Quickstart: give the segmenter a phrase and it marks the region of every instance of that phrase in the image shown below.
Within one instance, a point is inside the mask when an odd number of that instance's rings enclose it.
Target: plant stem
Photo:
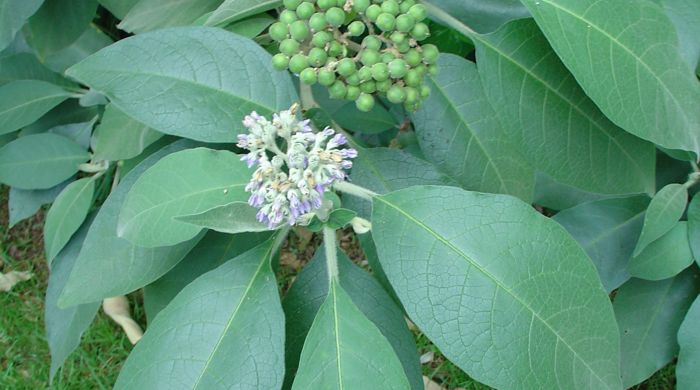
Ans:
[[[378,194],[370,190],[365,188],[345,181],[337,182],[332,186],[338,191],[367,200],[372,201],[373,197],[377,196]]]
[[[324,226],[323,231],[323,237],[325,248],[325,252],[327,265],[327,269],[329,280],[329,286],[334,281],[338,281],[338,263],[337,254],[336,233],[335,229],[333,229],[327,226]]]

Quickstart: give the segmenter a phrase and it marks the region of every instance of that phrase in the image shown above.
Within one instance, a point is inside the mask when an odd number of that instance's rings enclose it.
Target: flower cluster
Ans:
[[[347,143],[346,137],[329,128],[317,133],[313,133],[308,120],[301,121],[296,118],[296,105],[289,110],[280,112],[270,121],[254,112],[244,118],[243,123],[250,133],[238,135],[238,146],[249,150],[249,153],[242,157],[249,167],[258,166],[246,188],[251,194],[248,203],[258,209],[257,220],[274,229],[286,221],[291,226],[308,220],[305,216],[322,206],[324,193],[334,182],[346,180],[345,170],[352,167],[351,159],[357,157],[357,150],[349,148],[337,149]]]

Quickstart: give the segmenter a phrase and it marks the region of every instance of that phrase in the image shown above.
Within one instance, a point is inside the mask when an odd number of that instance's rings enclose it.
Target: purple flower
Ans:
[[[254,153],[249,153],[241,157],[241,161],[245,161],[247,164],[248,168],[250,168],[254,166],[254,165],[258,163],[258,159],[256,154]]]
[[[356,158],[358,154],[357,150],[355,149],[349,148],[347,149],[343,149],[339,151],[340,155],[344,158]]]
[[[329,142],[327,146],[327,150],[328,149],[334,148],[338,146],[345,145],[347,142],[347,138],[342,134],[336,134]]]

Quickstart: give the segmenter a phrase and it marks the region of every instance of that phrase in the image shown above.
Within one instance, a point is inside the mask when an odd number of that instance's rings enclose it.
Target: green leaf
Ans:
[[[674,25],[678,35],[681,54],[693,70],[699,65],[700,59],[700,25],[698,22],[700,19],[700,2],[693,0],[654,0],[661,4]]]
[[[200,277],[182,290],[169,305],[155,319],[126,361],[115,386],[116,390],[125,389],[171,388],[203,389],[257,388],[262,389],[276,389],[281,386],[284,372],[284,314],[281,306],[275,277],[270,265],[274,247],[273,239],[264,243]]]
[[[502,25],[511,20],[530,17],[528,10],[517,0],[493,0],[489,1],[475,0],[423,0],[423,3],[429,6],[428,10],[431,17],[441,22],[458,30],[458,31],[467,29],[476,31],[482,33],[488,33],[496,30]]]
[[[12,132],[32,123],[41,117],[53,108],[68,98],[69,93],[60,87],[44,81],[32,80],[19,80],[11,82],[0,87],[0,134],[4,134]]]
[[[595,193],[584,191],[575,187],[558,182],[548,175],[539,170],[535,175],[535,191],[533,203],[554,210],[563,210],[575,207],[583,203],[606,199],[616,197],[620,195],[610,195]]]
[[[96,14],[98,4],[96,0],[45,0],[39,9],[29,20],[25,33],[28,43],[34,48],[41,59],[45,59],[49,55],[67,47],[78,39],[90,23]]]
[[[61,50],[47,56],[46,61],[46,65],[51,69],[57,72],[64,73],[66,69],[83,60],[92,54],[103,48],[112,44],[113,42],[111,38],[94,26],[89,26],[80,36],[77,40],[67,47]]]
[[[357,212],[348,209],[340,208],[332,211],[328,218],[328,220],[326,223],[328,227],[335,230],[342,229],[346,226],[357,216]]]
[[[257,14],[273,9],[282,5],[282,0],[225,0],[211,15],[206,22],[206,25],[211,26],[220,26]]]
[[[203,238],[187,255],[182,261],[177,264],[174,268],[154,282],[144,287],[144,306],[150,324],[158,313],[164,309],[175,297],[185,287],[200,276],[220,266],[229,260],[261,244],[270,237],[270,233],[248,233],[232,235],[209,231]]]
[[[506,134],[486,98],[474,64],[456,56],[442,54],[438,62],[441,70],[438,76],[430,77],[428,83],[432,90],[431,96],[425,101],[422,109],[412,115],[421,147],[427,158],[436,164],[461,184],[464,188],[486,192],[511,194],[528,201],[532,198],[534,177],[534,173],[520,152],[521,146]]]
[[[22,136],[41,133],[57,126],[77,123],[90,121],[99,114],[98,110],[94,107],[81,107],[76,99],[70,99],[60,104],[51,110],[35,122],[23,128],[19,135]]]
[[[90,143],[93,126],[99,117],[95,116],[92,120],[87,122],[62,125],[49,129],[50,133],[61,135],[72,140],[82,147],[86,149],[90,148]]]
[[[538,24],[563,62],[573,74],[586,93],[614,123],[633,134],[667,148],[700,152],[700,87],[690,68],[680,55],[677,38],[673,26],[661,7],[646,0],[601,1],[597,0],[523,0],[523,4],[529,8]]]
[[[424,389],[415,342],[405,322],[402,310],[372,276],[354,265],[344,253],[338,251],[340,283],[355,305],[372,321],[391,344],[400,361],[413,389]],[[304,341],[321,306],[328,295],[328,280],[325,249],[322,245],[316,251],[315,255],[310,262],[306,264],[283,300],[283,306],[286,316],[286,371],[284,388],[288,388],[294,379]]]
[[[590,202],[562,211],[552,218],[564,227],[582,247],[590,257],[597,269],[604,287],[609,292],[617,288],[629,279],[630,275],[626,268],[629,261],[642,228],[643,218],[650,199],[645,196],[634,196],[636,197],[607,199]]]
[[[361,388],[382,389],[409,389],[410,385],[399,360],[391,345],[374,324],[361,312],[336,280],[330,283],[328,296],[320,308],[309,331],[301,354],[299,367],[291,389],[357,389]]]
[[[125,31],[132,33],[140,33],[169,27],[190,25],[202,15],[214,10],[221,2],[221,0],[141,0],[132,7],[122,21],[117,27]]]
[[[683,214],[687,205],[688,197],[687,188],[680,184],[669,184],[664,187],[653,197],[646,213],[642,231],[634,251],[633,256],[639,255],[648,245],[662,236],[673,228]]]
[[[86,217],[92,204],[95,187],[95,181],[91,178],[83,178],[68,185],[58,196],[46,215],[44,230],[44,245],[46,253],[47,262],[51,265],[54,258],[60,251],[70,240],[74,233],[79,229]]]
[[[457,188],[424,186],[409,188],[373,198],[372,232],[382,267],[412,321],[430,338],[446,357],[478,381],[496,388],[577,388],[583,384],[594,389],[621,388],[619,366],[619,337],[610,302],[587,255],[560,225],[538,213],[529,205],[509,196],[468,192]]]
[[[621,287],[618,291],[613,304],[620,330],[622,357],[622,376],[624,387],[628,388],[643,381],[671,361],[678,351],[676,336],[680,325],[688,309],[700,290],[697,273],[693,270],[688,270],[673,278],[660,281],[648,281],[633,279]]]
[[[211,229],[219,232],[232,234],[246,232],[262,232],[270,230],[267,225],[257,222],[256,215],[258,211],[243,200],[224,205],[215,207],[200,213],[175,217],[174,220],[185,222],[203,228]]]
[[[201,213],[212,208],[238,201],[246,201],[249,195],[244,189],[250,179],[251,171],[237,154],[227,151],[216,151],[205,147],[178,152],[165,157],[143,174],[136,182],[127,196],[121,211],[117,228],[119,236],[125,238],[139,246],[150,247],[173,245],[193,238],[201,231],[203,227],[184,222],[177,221],[175,217]]]
[[[210,142],[234,142],[238,133],[247,131],[241,123],[244,116],[255,110],[262,115],[268,115],[290,107],[298,98],[288,73],[273,71],[270,55],[251,41],[220,29],[201,27],[186,27],[158,31],[122,40],[97,53],[68,70],[67,74],[109,97],[112,104],[131,117],[160,132]]]
[[[687,215],[688,217],[688,236],[692,252],[696,261],[700,266],[700,196],[695,195],[692,200],[688,209]]]
[[[54,187],[43,190],[24,190],[16,188],[11,188],[9,192],[8,208],[9,216],[8,227],[11,228],[19,222],[32,216],[45,204],[52,203],[65,187],[69,184],[71,179]]]
[[[93,139],[93,147],[95,158],[99,159],[115,161],[129,159],[137,156],[142,153],[144,149],[162,137],[161,133],[157,132],[141,122],[137,121],[125,114],[113,105],[109,104],[106,108],[100,123],[97,127]]]
[[[649,280],[660,280],[669,278],[676,275],[693,263],[693,257],[689,242],[688,233],[688,222],[680,221],[672,229],[661,237],[650,244],[638,255],[632,258],[628,266],[629,273],[634,277]]]
[[[50,133],[46,133],[21,137],[0,149],[0,182],[22,189],[47,189],[59,184],[78,172],[78,166],[89,159],[88,153],[84,148],[67,138],[62,136]]]
[[[101,300],[105,298],[129,293],[154,281],[169,271],[185,257],[198,241],[197,239],[173,246],[153,249],[138,247],[128,241],[117,236],[116,229],[118,216],[127,194],[139,177],[164,156],[193,146],[192,142],[180,141],[166,147],[150,156],[123,178],[117,188],[109,196],[100,209],[89,231],[69,280],[59,300],[60,306],[64,307]]]
[[[608,120],[588,97],[556,55],[532,19],[511,22],[493,34],[475,37],[479,72],[486,94],[508,133],[538,171],[543,172],[557,181],[589,192],[611,194],[654,193],[655,146],[627,133]]]
[[[34,14],[40,7],[44,0],[0,0],[0,51],[3,51],[14,39],[16,34],[22,27],[30,16]]]
[[[22,80],[39,80],[48,82],[54,84],[68,86],[74,84],[50,70],[38,61],[38,59],[32,53],[17,53],[0,57],[0,86],[13,81]]]
[[[356,132],[367,134],[377,134],[393,128],[398,128],[399,126],[395,117],[381,105],[377,104],[368,112],[362,112],[357,109],[355,102],[350,102],[343,100],[331,99],[328,92],[328,88],[317,85],[312,89],[314,98],[324,112],[343,128]]]
[[[98,0],[99,3],[104,7],[111,13],[119,19],[123,19],[128,13],[140,0]]]
[[[262,14],[244,19],[229,25],[225,27],[226,30],[231,32],[251,39],[257,36],[261,33],[273,23],[277,20],[267,14]]]
[[[44,312],[45,316],[46,336],[51,354],[50,379],[52,381],[58,369],[75,348],[79,345],[82,335],[92,322],[100,306],[101,301],[92,302],[64,309],[59,308],[57,304],[59,296],[64,288],[75,263],[91,222],[90,220],[84,224],[61,252],[56,257],[51,265],[51,271],[49,277]]]
[[[678,342],[680,346],[680,351],[678,357],[678,362],[676,367],[677,389],[691,389],[697,386],[697,375],[700,369],[700,334],[697,329],[700,329],[700,298],[696,298],[695,301],[688,311],[680,327],[678,334]]]

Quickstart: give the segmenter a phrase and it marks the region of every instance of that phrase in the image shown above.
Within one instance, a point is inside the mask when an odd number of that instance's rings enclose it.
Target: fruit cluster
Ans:
[[[437,73],[436,63],[439,53],[437,47],[431,44],[420,45],[430,34],[429,28],[423,21],[426,17],[426,8],[414,0],[284,0],[284,10],[280,13],[279,20],[270,27],[269,36],[279,43],[279,53],[273,57],[273,66],[280,70],[288,69],[299,76],[301,82],[310,85],[318,83],[328,88],[331,98],[354,100],[361,111],[370,111],[375,103],[374,94],[385,96],[391,103],[402,104],[410,111],[415,111],[430,93],[430,89],[424,82],[425,75]]]

